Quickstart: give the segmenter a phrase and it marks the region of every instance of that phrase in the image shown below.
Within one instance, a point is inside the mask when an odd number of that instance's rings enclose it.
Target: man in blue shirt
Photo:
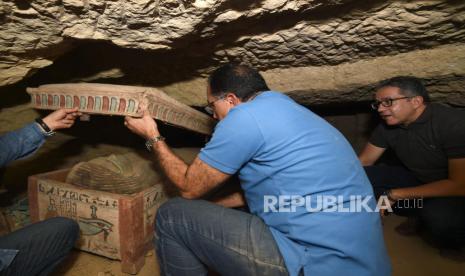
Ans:
[[[79,235],[79,228],[76,222],[70,219],[57,217],[27,226],[4,236],[0,237],[0,275],[48,275],[66,256],[73,247]],[[46,137],[53,135],[55,130],[72,127],[76,118],[80,113],[75,109],[61,109],[54,112],[42,119],[37,119],[35,123],[31,123],[18,130],[10,132],[0,136],[0,168],[15,160],[27,157],[33,154],[45,141]]]
[[[130,130],[144,137],[167,176],[178,189],[182,198],[172,199],[159,208],[156,220],[156,247],[162,273],[168,275],[206,275],[208,267],[224,275],[335,275],[339,273],[349,275],[390,275],[390,266],[383,240],[379,215],[366,209],[375,209],[371,186],[353,150],[341,134],[321,118],[283,94],[270,91],[261,75],[248,66],[227,64],[217,69],[209,78],[207,94],[208,102],[207,110],[220,120],[209,143],[204,147],[190,166],[173,154],[159,133],[156,124],[147,112],[141,119],[127,117],[125,123]],[[213,203],[197,199],[218,187],[237,172],[244,194],[235,194]],[[354,205],[357,197],[366,199],[366,208],[348,208]],[[246,203],[250,209],[249,213],[223,207],[236,207]]]

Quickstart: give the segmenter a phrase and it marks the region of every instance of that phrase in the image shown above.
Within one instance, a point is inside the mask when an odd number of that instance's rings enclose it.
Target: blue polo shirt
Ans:
[[[262,218],[272,233],[283,257],[290,275],[298,275],[302,269],[306,275],[336,275],[340,273],[346,275],[390,275],[391,270],[383,239],[379,213],[366,211],[363,207],[359,212],[338,211],[331,212],[324,208],[318,208],[317,203],[306,204],[296,205],[295,210],[284,208],[279,210],[268,208],[267,201],[271,198],[287,201],[290,197],[316,200],[318,196],[341,197],[340,206],[349,207],[354,196],[369,197],[373,194],[371,186],[351,146],[339,132],[324,120],[285,95],[280,93],[268,91],[260,94],[253,100],[239,105],[232,109],[224,119],[217,124],[211,141],[201,150],[199,157],[202,161],[227,174],[238,173],[247,202],[252,213]],[[375,202],[373,198],[367,204],[370,208],[375,209]]]

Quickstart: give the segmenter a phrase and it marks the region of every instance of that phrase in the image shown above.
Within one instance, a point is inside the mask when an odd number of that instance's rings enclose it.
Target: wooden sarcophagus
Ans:
[[[148,163],[139,162],[133,158],[135,154],[126,154],[121,157],[97,158],[97,162],[87,162],[79,163],[71,169],[66,169],[30,176],[28,180],[28,192],[31,220],[34,222],[57,216],[67,217],[76,221],[80,228],[80,237],[76,245],[78,249],[117,260],[121,260],[121,268],[124,273],[136,274],[144,266],[146,252],[153,248],[154,222],[156,212],[159,206],[168,199],[168,194],[162,178],[156,176],[156,171],[150,171]],[[114,164],[113,169],[106,165],[109,162]],[[132,164],[129,170],[125,168],[127,164]],[[100,172],[95,176],[90,176],[95,171]],[[140,186],[141,181],[150,185]],[[118,193],[120,190],[125,193]]]
[[[67,84],[52,84],[42,85],[36,88],[27,88],[27,92],[31,95],[31,103],[34,108],[41,109],[55,110],[61,108],[69,108],[78,107],[81,112],[93,114],[119,115],[128,116],[141,117],[142,113],[138,111],[141,105],[145,106],[154,119],[173,125],[206,135],[211,135],[215,122],[211,117],[184,104],[170,97],[160,90],[149,87],[131,86],[91,83],[69,83]]]

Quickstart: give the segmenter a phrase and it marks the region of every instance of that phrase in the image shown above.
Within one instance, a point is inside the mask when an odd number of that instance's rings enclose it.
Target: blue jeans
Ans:
[[[70,219],[59,217],[55,217],[47,220],[32,224],[0,238],[0,248],[5,249],[15,249],[19,251],[9,266],[0,272],[0,275],[31,276],[38,275],[47,275],[52,272],[57,265],[65,258],[74,245],[79,236],[79,227],[77,223]]]
[[[156,230],[155,245],[162,275],[182,276],[207,275],[209,269],[224,275],[288,275],[282,256],[269,229],[259,217],[240,211],[223,207],[205,200],[188,200],[180,198],[174,198],[163,204],[158,211],[155,226]]]

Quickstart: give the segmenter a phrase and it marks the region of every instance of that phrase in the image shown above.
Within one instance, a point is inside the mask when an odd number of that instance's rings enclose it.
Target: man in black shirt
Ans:
[[[377,88],[376,99],[372,104],[373,109],[377,110],[384,122],[377,127],[359,157],[373,186],[377,196],[386,194],[392,203],[397,202],[394,206],[395,213],[409,215],[411,227],[413,221],[417,222],[418,230],[423,230],[440,248],[456,248],[459,252],[465,243],[465,111],[451,108],[437,104],[429,104],[429,96],[425,88],[419,80],[413,77],[396,77],[382,82]],[[377,166],[372,166],[388,148],[392,149],[402,163],[403,167]],[[411,233],[412,228],[406,228],[404,223],[404,227],[397,228],[406,234],[407,229]],[[424,197],[423,201],[417,200]]]

